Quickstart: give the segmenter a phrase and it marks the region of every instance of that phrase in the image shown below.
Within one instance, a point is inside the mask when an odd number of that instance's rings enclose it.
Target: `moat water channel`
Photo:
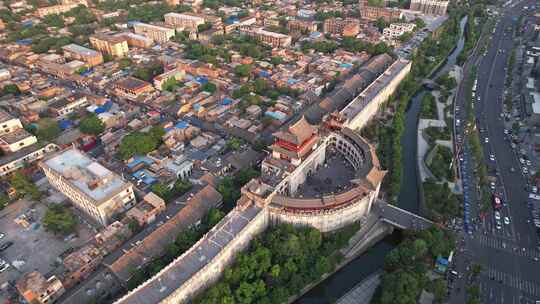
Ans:
[[[295,302],[295,304],[322,304],[333,303],[368,276],[382,268],[385,255],[399,243],[400,233],[396,232],[386,238],[318,285]],[[428,91],[422,88],[415,95],[409,104],[406,114],[405,130],[401,141],[402,147],[402,164],[404,165],[401,189],[398,199],[398,206],[412,212],[419,212],[419,199],[417,165],[417,127],[422,97]],[[432,74],[432,81],[448,72],[454,65],[459,54],[462,50],[464,45],[463,33],[466,23],[466,16],[460,22],[461,33],[457,45],[447,58],[444,64]]]

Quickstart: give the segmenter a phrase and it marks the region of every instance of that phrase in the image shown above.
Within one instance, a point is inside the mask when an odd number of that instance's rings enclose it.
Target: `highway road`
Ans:
[[[503,98],[507,63],[511,50],[515,47],[513,34],[520,15],[527,13],[522,7],[534,5],[535,1],[523,1],[513,7],[505,9],[496,26],[486,53],[473,55],[469,63],[477,67],[477,87],[474,108],[478,129],[490,175],[496,177],[496,191],[506,205],[500,210],[500,220],[496,220],[492,210],[484,220],[479,220],[477,229],[470,234],[465,234],[460,241],[463,251],[458,253],[455,264],[459,274],[450,298],[450,303],[465,303],[465,289],[472,284],[465,274],[472,263],[482,264],[483,270],[477,280],[481,293],[482,303],[533,303],[540,298],[540,262],[536,261],[540,254],[536,249],[538,241],[533,225],[529,223],[530,211],[527,205],[528,193],[524,188],[527,182],[521,171],[521,166],[504,132],[505,126],[500,114],[503,110]],[[473,182],[474,178],[473,160],[466,143],[461,157],[462,175],[467,184],[464,194],[475,208],[471,208],[471,217],[477,217],[478,203],[476,199],[477,189]],[[466,122],[465,92],[461,86],[456,99],[457,107],[461,112],[456,112],[456,118]],[[464,136],[463,126],[457,127],[457,134]],[[504,223],[505,216],[509,220],[508,224]],[[490,160],[492,154],[494,159]]]

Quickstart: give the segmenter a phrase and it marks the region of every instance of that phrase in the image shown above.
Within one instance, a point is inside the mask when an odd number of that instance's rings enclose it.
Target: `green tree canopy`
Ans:
[[[51,118],[41,118],[37,123],[37,128],[35,131],[36,136],[40,139],[47,141],[51,141],[57,137],[59,136],[62,131],[57,121]]]
[[[79,127],[80,131],[86,134],[94,135],[98,135],[102,133],[105,129],[105,125],[95,114],[91,114],[81,120]]]
[[[18,95],[21,93],[17,85],[13,84],[8,84],[4,86],[2,90],[2,95],[10,95],[8,94]]]
[[[48,208],[43,219],[43,224],[46,229],[54,233],[69,234],[75,232],[78,223],[76,218],[72,212],[67,207],[59,205],[51,204]]]
[[[134,132],[127,135],[123,138],[120,144],[119,149],[119,154],[122,159],[128,159],[134,155],[144,155],[156,149],[160,145],[161,141],[164,131],[162,127],[153,127],[150,131],[145,133],[141,132]]]
[[[247,77],[251,74],[252,68],[252,66],[248,64],[240,64],[242,65],[237,65],[234,70],[235,70],[235,74],[240,77]]]

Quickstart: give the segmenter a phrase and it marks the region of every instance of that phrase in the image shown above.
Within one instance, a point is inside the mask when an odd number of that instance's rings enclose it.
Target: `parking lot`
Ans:
[[[51,273],[57,265],[61,262],[58,258],[61,254],[72,248],[80,246],[87,241],[92,235],[89,229],[84,225],[79,225],[79,235],[66,239],[62,236],[56,236],[46,231],[41,224],[41,222],[46,210],[46,204],[33,202],[23,199],[11,204],[0,212],[0,232],[5,235],[0,241],[0,245],[10,241],[14,244],[0,253],[0,257],[10,264],[9,268],[0,274],[0,284],[4,284],[8,282],[13,283],[24,273],[31,271],[36,270],[43,274]],[[24,220],[22,215],[25,215]]]

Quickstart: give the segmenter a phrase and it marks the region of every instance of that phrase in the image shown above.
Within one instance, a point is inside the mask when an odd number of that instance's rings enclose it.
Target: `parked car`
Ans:
[[[0,251],[3,251],[10,247],[12,244],[13,246],[13,242],[11,241],[7,241],[9,242],[4,243],[1,245],[0,246]]]

